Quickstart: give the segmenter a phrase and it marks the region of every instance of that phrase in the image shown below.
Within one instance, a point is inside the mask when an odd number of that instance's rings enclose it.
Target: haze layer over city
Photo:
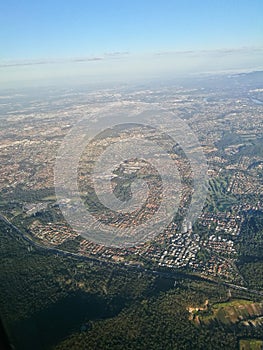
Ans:
[[[261,349],[263,345],[263,286],[262,282],[263,184],[262,176],[263,162],[263,90],[262,1],[132,1],[79,1],[75,2],[49,1],[38,3],[29,0],[22,3],[17,1],[2,4],[0,14],[2,50],[0,58],[0,227],[0,311],[4,349],[159,349]]]

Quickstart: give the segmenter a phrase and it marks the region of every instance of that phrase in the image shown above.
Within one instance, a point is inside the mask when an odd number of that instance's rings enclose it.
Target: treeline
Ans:
[[[212,328],[198,327],[193,324],[189,319],[189,315],[187,309],[189,296],[191,296],[191,291],[177,294],[176,290],[161,294],[158,298],[144,300],[122,311],[117,317],[92,323],[91,329],[86,332],[73,335],[55,348],[57,350],[75,349],[82,350],[92,349],[101,350],[121,350],[125,349],[134,350],[166,350],[183,349],[187,350],[198,349],[230,349],[237,349],[237,339],[234,333],[223,328],[218,325]]]
[[[22,185],[18,184],[11,192],[7,188],[6,190],[2,190],[1,195],[2,199],[8,199],[8,201],[25,202],[33,203],[36,202],[41,201],[46,197],[54,196],[55,192],[54,188],[43,188],[36,190],[30,190],[24,189]]]
[[[263,213],[259,211],[253,211],[248,213],[243,223],[241,231],[237,241],[237,247],[239,254],[240,258],[240,262],[254,261],[263,259]]]
[[[250,288],[257,289],[263,289],[263,279],[259,277],[263,275],[263,213],[258,211],[251,211],[247,216],[242,226],[241,232],[237,240],[237,248],[239,255],[239,259],[237,263],[241,274],[244,278]]]

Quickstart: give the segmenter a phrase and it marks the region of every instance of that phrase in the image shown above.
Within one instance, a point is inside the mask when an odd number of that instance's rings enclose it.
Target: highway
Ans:
[[[52,253],[67,257],[75,258],[79,260],[89,261],[100,265],[111,266],[116,266],[116,265],[120,268],[135,270],[139,272],[144,272],[166,278],[171,278],[175,279],[179,277],[180,278],[188,278],[196,280],[202,280],[210,283],[217,284],[221,284],[229,288],[239,290],[259,296],[263,296],[263,291],[259,291],[250,289],[246,287],[226,282],[218,282],[209,278],[205,278],[204,276],[193,275],[185,273],[181,273],[177,271],[172,272],[156,270],[151,269],[147,269],[139,265],[134,266],[126,264],[107,261],[102,260],[85,256],[75,253],[62,250],[61,249],[44,246],[36,242],[26,235],[16,226],[0,213],[0,220],[4,221],[8,225],[19,235],[17,237],[21,238],[31,245],[40,250],[52,252]]]

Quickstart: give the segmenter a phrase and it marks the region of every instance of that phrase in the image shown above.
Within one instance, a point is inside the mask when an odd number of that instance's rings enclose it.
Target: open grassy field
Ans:
[[[242,350],[262,350],[263,348],[263,341],[261,340],[254,339],[251,339],[247,340],[240,340],[239,343],[239,349]]]
[[[263,303],[254,303],[253,301],[238,299],[232,300],[228,302],[220,303],[216,303],[208,307],[208,309],[204,311],[200,311],[198,314],[198,320],[202,323],[207,324],[213,321],[217,321],[224,324],[231,324],[236,323],[240,321],[252,319],[259,316],[263,316]]]
[[[233,204],[236,204],[236,198],[230,194],[227,190],[230,178],[228,177],[219,177],[221,178],[216,178],[210,179],[209,185],[210,187],[209,194],[207,200],[208,208],[212,211],[225,211],[229,209]]]

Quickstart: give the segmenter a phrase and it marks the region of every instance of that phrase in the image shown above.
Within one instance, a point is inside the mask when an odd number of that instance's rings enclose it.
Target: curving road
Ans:
[[[77,258],[79,260],[91,261],[101,265],[112,265],[116,266],[116,263],[119,268],[132,269],[132,270],[143,271],[151,274],[158,275],[164,277],[170,278],[181,277],[186,277],[192,279],[197,279],[205,281],[210,283],[219,284],[219,283],[230,288],[243,291],[249,293],[254,294],[258,296],[263,296],[263,291],[259,291],[255,290],[242,286],[226,282],[218,282],[202,276],[187,274],[188,273],[172,272],[165,272],[156,270],[146,269],[138,265],[138,266],[127,265],[125,264],[113,262],[100,260],[101,259],[92,258],[85,256],[83,256],[77,253],[69,252],[56,248],[44,246],[36,242],[27,236],[16,226],[11,222],[3,215],[0,212],[0,220],[4,221],[8,225],[15,231],[19,234],[18,238],[19,237],[23,239],[31,245],[41,250],[48,251],[64,256]]]

